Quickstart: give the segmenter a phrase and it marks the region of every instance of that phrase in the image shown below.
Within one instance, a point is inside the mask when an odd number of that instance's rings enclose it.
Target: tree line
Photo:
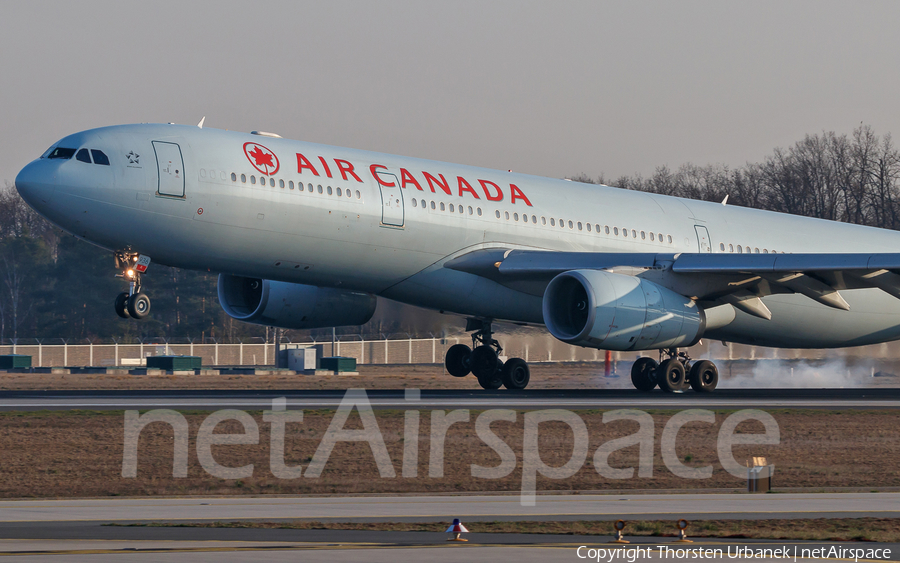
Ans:
[[[111,303],[126,284],[114,277],[112,254],[63,232],[49,224],[24,202],[11,184],[0,190],[0,341],[25,338],[63,338],[75,341],[120,339],[124,343],[152,337],[187,338],[232,342],[253,337],[272,338],[265,328],[232,320],[219,306],[216,288],[217,274],[152,265],[144,280],[153,300],[151,315],[139,323],[118,318]],[[704,165],[685,164],[674,171],[662,165],[651,176],[591,177],[581,174],[572,180],[605,184],[622,188],[709,201],[721,201],[728,195],[728,204],[900,230],[900,154],[889,134],[878,136],[869,125],[860,125],[850,135],[831,132],[809,135],[788,148],[777,148],[760,162],[733,169],[719,164]],[[456,327],[461,323],[452,317],[382,300],[374,318],[366,326],[338,328],[339,334],[439,334],[448,326]],[[328,338],[330,329],[311,331],[286,331],[289,339]]]

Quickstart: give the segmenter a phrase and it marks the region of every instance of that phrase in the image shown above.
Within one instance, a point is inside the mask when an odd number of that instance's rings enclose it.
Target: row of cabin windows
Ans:
[[[596,224],[578,222],[570,220],[558,219],[550,217],[549,224],[552,227],[566,228],[567,225],[570,230],[593,232],[600,234],[620,236],[620,231],[619,227],[603,226]],[[631,238],[646,240],[649,238],[650,242],[672,243],[673,239],[671,235],[664,236],[662,233],[658,233],[642,231],[639,232],[635,229],[631,229],[630,234]],[[536,215],[521,214],[521,221],[526,223],[530,222],[534,224],[538,224],[538,219]],[[505,211],[502,216],[507,220],[520,221],[519,213],[512,213]],[[621,230],[621,236],[625,237],[629,237],[629,229],[623,227]],[[546,226],[549,220],[543,216],[540,219],[542,225]],[[501,219],[501,213],[498,209],[495,213],[496,218]]]
[[[49,159],[61,159],[66,160],[70,159],[74,156],[76,160],[86,163],[108,166],[110,165],[109,159],[103,151],[95,149],[88,149],[84,148],[78,149],[73,149],[60,147],[56,147],[47,157]]]
[[[330,185],[323,188],[322,184],[315,186],[310,182],[305,189],[310,193],[317,192],[320,194],[335,195],[350,198],[354,197],[352,190],[339,187],[334,188]],[[295,189],[295,184],[293,180],[286,181],[282,178],[277,181],[279,188]],[[267,182],[270,187],[276,187],[276,179],[269,177],[268,181],[264,176],[259,176],[259,185],[265,186]],[[251,185],[257,185],[257,179],[255,175],[250,175],[249,180]],[[247,174],[240,174],[240,183],[247,184]],[[297,182],[296,187],[300,192],[304,192],[304,184],[301,182]],[[360,190],[355,190],[355,198],[360,201],[362,197]],[[232,182],[238,182],[238,177],[236,173],[232,173],[231,178]]]
[[[446,204],[443,202],[427,201],[423,199],[418,200],[414,197],[411,201],[413,207],[417,207],[421,206],[422,209],[427,209],[430,202],[430,208],[433,210],[447,211],[454,213],[465,214],[467,208],[469,216],[476,214],[479,216],[483,216],[483,212],[480,207],[474,208],[471,206],[465,207],[464,205]]]
[[[752,249],[748,246],[728,244],[727,247],[727,252],[732,253],[751,253],[760,254],[779,253],[775,250],[754,248]],[[720,252],[726,252],[726,247],[725,243],[720,243]]]

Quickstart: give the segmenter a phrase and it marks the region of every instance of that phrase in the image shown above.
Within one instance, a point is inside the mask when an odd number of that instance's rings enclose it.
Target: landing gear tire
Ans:
[[[659,387],[665,392],[671,393],[684,391],[686,383],[686,375],[684,365],[676,358],[670,358],[661,363],[657,369],[657,376]]]
[[[151,305],[149,297],[145,294],[141,293],[135,293],[128,298],[127,307],[128,314],[133,318],[138,319],[143,319],[149,314]]]
[[[483,388],[489,390],[494,390],[499,389],[502,385],[502,378],[498,372],[490,376],[482,378],[478,378],[479,385]]]
[[[689,377],[690,386],[696,392],[711,392],[716,388],[718,380],[718,371],[714,363],[708,360],[701,360],[693,364],[690,370]]]
[[[445,366],[448,372],[455,377],[466,377],[471,371],[470,362],[472,351],[470,347],[464,344],[456,344],[448,349],[445,358]]]
[[[114,305],[116,314],[120,317],[124,319],[130,318],[130,315],[127,309],[128,303],[128,299],[129,295],[126,291],[118,295],[115,301]]]
[[[501,376],[502,384],[508,389],[524,389],[530,381],[530,371],[525,360],[518,358],[511,358],[503,366],[501,370]]]
[[[642,357],[635,361],[632,367],[631,374],[631,379],[634,386],[638,391],[645,392],[652,391],[657,385],[655,374],[658,364],[656,361],[648,357]]]
[[[470,365],[472,373],[480,380],[483,378],[489,378],[499,374],[500,366],[500,362],[497,352],[493,347],[486,345],[475,347],[471,354]]]

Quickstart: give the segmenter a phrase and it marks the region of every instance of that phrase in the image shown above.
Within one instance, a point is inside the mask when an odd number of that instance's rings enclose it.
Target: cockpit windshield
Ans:
[[[57,147],[53,149],[47,157],[49,159],[71,159],[76,152],[76,149],[70,148]]]

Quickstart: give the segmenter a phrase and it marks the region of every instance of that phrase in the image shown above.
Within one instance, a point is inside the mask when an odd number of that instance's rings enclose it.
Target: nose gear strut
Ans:
[[[119,294],[116,299],[114,307],[118,316],[125,318],[143,319],[150,313],[150,300],[148,296],[141,292],[141,274],[147,271],[150,261],[150,257],[128,250],[114,252],[115,267],[122,272],[115,276],[120,277],[129,283],[128,291]]]

